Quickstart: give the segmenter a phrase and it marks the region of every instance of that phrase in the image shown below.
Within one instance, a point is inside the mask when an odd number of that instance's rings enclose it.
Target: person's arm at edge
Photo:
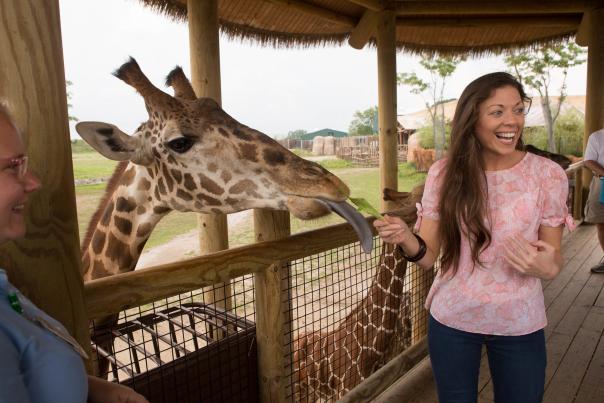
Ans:
[[[604,167],[601,166],[597,161],[591,160],[585,160],[584,163],[585,167],[590,170],[594,173],[594,175],[600,176],[604,176]]]

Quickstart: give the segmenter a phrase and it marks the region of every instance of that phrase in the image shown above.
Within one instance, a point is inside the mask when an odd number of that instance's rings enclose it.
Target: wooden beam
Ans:
[[[285,403],[288,390],[291,384],[289,374],[289,360],[290,354],[292,313],[291,298],[288,294],[292,287],[289,272],[288,265],[277,262],[267,270],[263,270],[255,274],[254,279],[256,314],[256,339],[258,354],[258,368],[260,396],[260,402]],[[254,226],[256,242],[282,239],[291,234],[289,212],[264,210],[256,209],[254,213]]]
[[[192,76],[191,81],[197,96],[213,98],[217,103],[221,104],[221,85],[218,18],[218,0],[208,0],[204,1],[188,0],[187,4],[191,71]],[[228,249],[228,231],[227,218],[225,214],[197,214],[198,221],[199,241],[201,254],[206,254]],[[204,303],[214,304],[226,310],[231,309],[232,300],[230,284],[227,282],[224,287],[216,286],[212,292],[204,293]],[[218,331],[215,337],[220,338],[224,335]]]
[[[585,12],[582,17],[575,39],[576,43],[580,46],[588,46],[588,40],[589,32],[593,23],[593,13]]]
[[[356,4],[364,7],[372,11],[380,11],[384,9],[384,1],[380,0],[347,0],[348,2]]]
[[[20,127],[32,171],[41,178],[42,188],[31,196],[26,215],[27,231],[25,239],[3,244],[0,250],[0,266],[7,271],[10,281],[44,311],[61,322],[86,350],[90,351],[90,338],[83,297],[83,281],[80,268],[81,264],[72,161],[69,132],[64,66],[58,0],[39,1],[35,0],[0,1],[0,98],[7,100],[16,123]]]
[[[398,172],[397,159],[397,126],[396,71],[396,30],[394,13],[390,11],[381,11],[379,15],[377,29],[378,86],[378,110],[379,132],[379,155],[380,177],[380,189],[388,188],[397,189]],[[396,207],[393,203],[381,200],[381,211],[389,211]]]
[[[376,31],[378,19],[378,13],[370,10],[366,10],[359,22],[352,32],[350,36],[348,41],[350,46],[356,49],[362,49],[366,44],[372,36],[374,36]]]
[[[589,9],[603,4],[602,0],[577,0],[541,1],[537,2],[529,1],[509,0],[504,2],[498,1],[486,1],[482,2],[470,1],[396,1],[396,11],[397,15],[444,15],[458,14],[467,15],[478,14],[482,15],[489,14],[547,14],[570,13],[581,13]]]
[[[601,90],[604,88],[604,22],[604,8],[601,8],[589,11],[588,19],[594,23],[588,23],[585,35],[588,45],[586,102],[585,117],[584,148],[585,149],[589,136],[594,132],[604,127],[604,91]],[[583,169],[583,173],[582,184],[584,188],[584,194],[586,193],[591,181],[591,172],[587,169]]]
[[[293,260],[349,244],[359,240],[349,224],[345,223],[316,230],[297,234],[284,239],[239,247],[179,262],[152,267],[87,282],[84,286],[85,292],[86,311],[91,320],[127,309],[207,286],[224,282],[247,274],[259,272],[278,262]],[[372,229],[372,218],[367,218]]]
[[[267,2],[285,7],[332,22],[348,27],[354,27],[357,23],[357,19],[349,16],[343,15],[335,11],[314,5],[301,0],[263,0]]]
[[[579,15],[573,16],[553,16],[515,16],[511,22],[510,18],[500,17],[492,17],[488,16],[482,17],[429,17],[425,18],[421,17],[397,17],[396,22],[397,26],[416,28],[422,27],[445,28],[449,28],[454,27],[458,28],[477,27],[510,27],[512,23],[514,27],[556,28],[561,28],[576,29],[581,24],[581,18]]]
[[[411,370],[417,364],[425,358],[428,354],[427,338],[424,338],[413,345],[391,360],[346,394],[342,399],[338,400],[338,403],[369,402],[374,401],[378,396],[392,385],[401,377]]]

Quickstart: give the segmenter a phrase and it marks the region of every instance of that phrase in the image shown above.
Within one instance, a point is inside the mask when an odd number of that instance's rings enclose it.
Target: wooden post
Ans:
[[[378,83],[378,105],[379,139],[380,189],[388,188],[397,189],[397,158],[396,99],[396,74],[395,15],[393,11],[384,11],[379,13],[377,32]],[[387,211],[390,207],[394,207],[391,202],[381,201],[381,211]]]
[[[47,313],[64,324],[86,350],[90,350],[90,340],[87,320],[84,308],[83,289],[73,173],[69,135],[68,118],[58,0],[39,1],[31,0],[3,1],[0,5],[0,97],[8,102],[23,136],[30,162],[30,168],[41,180],[43,188],[31,196],[27,214],[27,234],[25,239],[3,245],[0,249],[0,267],[7,270],[10,280]]]
[[[423,307],[435,276],[433,270],[428,271],[421,268],[417,264],[408,263],[409,267],[408,274],[409,283],[411,286],[411,304],[412,338],[412,345],[418,342],[427,335],[428,321],[428,311]]]
[[[604,8],[600,8],[587,12],[582,22],[581,31],[585,33],[585,37],[588,47],[587,70],[586,105],[585,114],[584,150],[589,136],[594,132],[600,129],[604,128],[604,93],[602,90],[604,87],[604,23]],[[582,183],[584,191],[582,193],[587,194],[592,175],[589,170],[583,168],[583,174]]]
[[[288,265],[273,265],[266,271],[255,274],[256,334],[258,357],[260,397],[260,402],[285,402],[291,383],[289,375],[291,335],[291,300],[289,292],[291,287]],[[254,213],[254,226],[256,241],[260,242],[284,238],[291,234],[289,212],[262,210],[256,209]]]
[[[221,87],[218,19],[218,0],[187,0],[192,85],[198,97],[210,97],[221,105]],[[198,214],[198,220],[200,248],[202,255],[228,249],[228,235],[227,218],[225,214]],[[213,288],[214,292],[210,294],[204,292],[204,301],[227,310],[232,309],[231,287],[228,282],[223,288],[220,284]],[[221,338],[220,333],[215,336]]]

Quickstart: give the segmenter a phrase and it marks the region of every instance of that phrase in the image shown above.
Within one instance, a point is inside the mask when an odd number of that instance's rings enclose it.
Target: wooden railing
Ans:
[[[253,273],[266,273],[284,266],[288,262],[347,245],[359,240],[349,224],[341,224],[290,236],[276,241],[263,242],[219,252],[175,263],[156,266],[89,282],[84,286],[86,310],[89,319],[97,319],[129,309],[211,285],[222,283]],[[289,382],[286,359],[272,356],[271,360],[284,361],[277,363],[283,373],[276,374],[269,368],[264,369],[260,363],[258,370],[261,378],[269,377],[265,384]],[[283,338],[275,335],[274,323],[256,322],[257,334],[272,335],[270,340],[264,342],[265,346],[274,343],[275,347],[283,345]],[[271,395],[268,401],[286,402],[285,393],[279,392],[281,388],[271,387],[279,396]],[[430,285],[423,280],[415,292],[425,296]],[[397,373],[407,368],[411,362],[415,362],[415,356],[422,353],[413,352],[413,360],[404,357],[404,364]],[[284,291],[277,281],[270,293],[279,296]],[[413,333],[415,341],[422,340],[426,332]],[[256,301],[256,312],[266,308],[260,301]],[[413,328],[426,329],[418,323],[413,323]],[[409,281],[414,281],[417,276],[409,275]],[[424,317],[418,317],[413,320],[424,322]],[[425,347],[419,347],[419,351],[425,351]],[[262,354],[260,347],[257,354]],[[370,224],[374,219],[368,218]]]
[[[358,239],[349,224],[340,224],[294,235],[280,240],[252,244],[170,264],[161,265],[91,281],[85,284],[84,290],[86,309],[89,319],[95,319],[127,309],[200,288],[228,281],[245,275],[262,271],[283,263],[352,243]],[[368,219],[370,223],[374,220]]]

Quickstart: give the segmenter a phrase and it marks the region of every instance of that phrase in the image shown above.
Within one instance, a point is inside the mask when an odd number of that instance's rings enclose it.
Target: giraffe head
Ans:
[[[224,112],[216,102],[209,98],[197,98],[191,85],[179,66],[167,76],[167,84],[173,88],[176,95],[172,96],[154,87],[132,57],[113,74],[137,90],[144,100],[150,118],[140,125],[133,135],[128,135],[112,124],[97,122],[82,122],[76,125],[77,131],[90,145],[107,158],[120,161],[129,161],[137,168],[131,172],[139,187],[146,187],[146,192],[138,192],[158,209],[212,213],[230,213],[252,208],[264,208],[289,211],[298,218],[310,219],[322,216],[334,211],[341,215],[357,229],[365,248],[371,238],[371,232],[365,220],[345,202],[350,191],[341,180],[317,164],[300,158],[266,135],[241,124]]]

